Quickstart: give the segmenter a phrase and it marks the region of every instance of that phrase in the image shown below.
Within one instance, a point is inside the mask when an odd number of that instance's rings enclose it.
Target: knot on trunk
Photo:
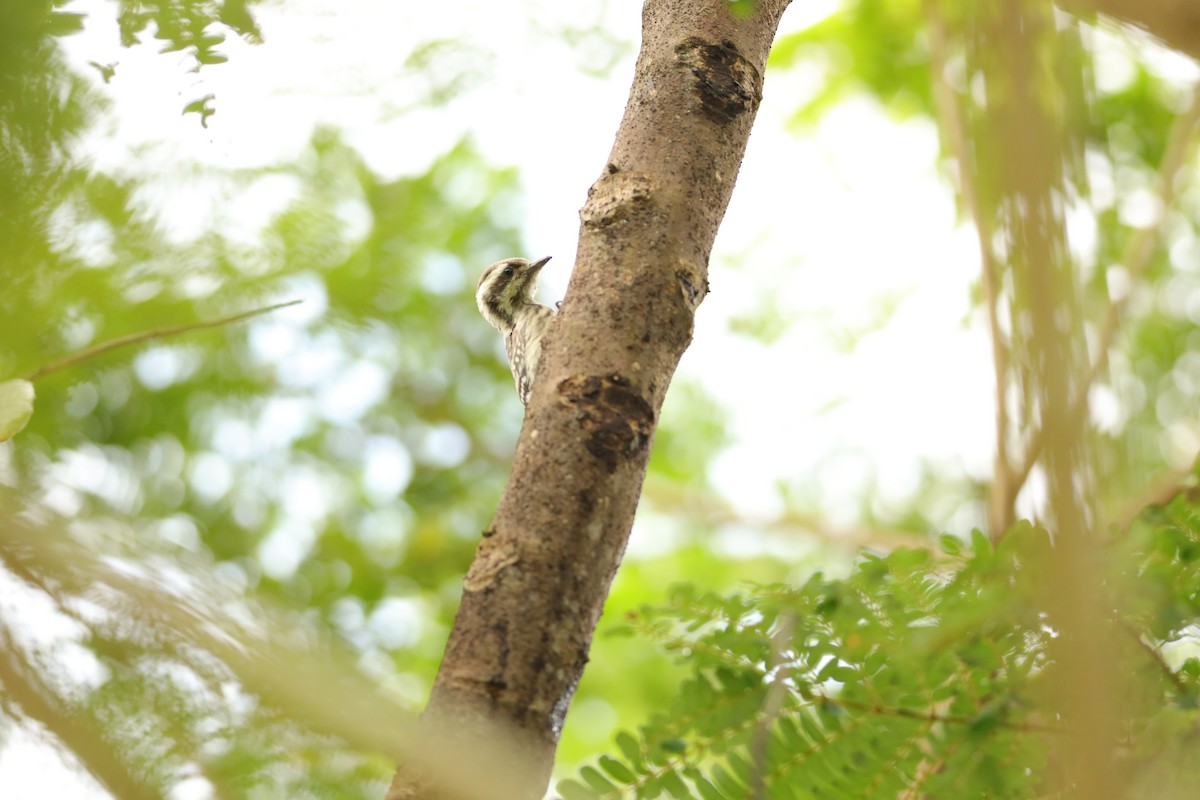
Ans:
[[[640,213],[638,208],[651,202],[651,185],[649,179],[642,175],[621,172],[610,163],[606,172],[588,191],[588,200],[579,213],[584,226],[595,229],[606,227]]]
[[[717,44],[689,36],[676,46],[675,53],[681,64],[690,69],[693,75],[702,110],[708,118],[720,124],[727,124],[746,112],[756,110],[762,98],[762,78],[757,69],[739,53],[735,45],[729,39]]]
[[[559,382],[557,390],[561,402],[575,409],[580,426],[585,436],[585,448],[612,472],[622,460],[631,457],[647,446],[654,424],[654,412],[649,403],[639,394],[632,389],[628,380],[620,375],[614,374],[603,376],[573,376]]]

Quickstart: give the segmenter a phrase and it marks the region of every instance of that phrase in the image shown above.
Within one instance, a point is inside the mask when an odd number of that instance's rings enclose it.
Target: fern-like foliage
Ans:
[[[969,544],[944,536],[940,553],[918,549],[863,555],[847,578],[833,580],[817,573],[802,586],[764,585],[727,597],[678,586],[666,607],[645,610],[631,619],[628,629],[655,639],[680,655],[693,671],[671,703],[636,734],[619,733],[615,751],[557,787],[566,800],[603,797],[802,800],[809,798],[1029,798],[1046,796],[1051,757],[1062,738],[1080,735],[1073,721],[1045,713],[1057,645],[1068,638],[1046,611],[1051,542],[1045,531],[1022,523],[995,545],[976,531]],[[1113,758],[1122,759],[1130,796],[1192,797],[1200,769],[1196,765],[1200,661],[1189,659],[1172,669],[1160,645],[1181,638],[1200,617],[1200,511],[1182,498],[1146,515],[1122,538],[1097,550],[1098,569],[1104,569],[1113,657],[1129,690],[1120,703],[1123,741],[1113,743]]]

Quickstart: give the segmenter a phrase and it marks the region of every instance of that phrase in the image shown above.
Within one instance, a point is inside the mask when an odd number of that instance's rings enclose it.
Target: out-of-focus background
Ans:
[[[174,800],[235,796],[381,797],[391,760],[307,730],[277,713],[219,648],[229,629],[310,652],[333,647],[400,707],[420,711],[433,680],[466,567],[503,487],[521,416],[498,336],[478,315],[472,298],[479,271],[498,257],[552,255],[541,295],[549,303],[565,292],[585,192],[601,171],[622,112],[638,47],[640,2],[463,1],[452,7],[373,0],[6,1],[0,25],[0,381],[24,376],[59,357],[114,338],[298,299],[304,302],[241,322],[117,349],[41,377],[29,426],[0,448],[0,512],[13,528],[59,538],[33,556],[13,537],[0,570],[0,713],[0,795],[6,798],[110,796],[129,768]],[[681,667],[650,643],[605,632],[630,609],[662,601],[668,584],[684,580],[712,589],[846,571],[857,547],[889,548],[983,527],[996,447],[995,380],[975,231],[958,198],[954,155],[940,137],[922,4],[813,0],[789,8],[767,72],[764,100],[711,265],[709,294],[664,409],[633,537],[564,732],[559,760],[565,773],[660,707]],[[1089,143],[1081,166],[1091,195],[1070,199],[1067,230],[1084,279],[1088,334],[1098,339],[1108,299],[1128,300],[1105,378],[1090,393],[1106,505],[1136,503],[1154,476],[1189,467],[1200,447],[1200,193],[1184,183],[1165,221],[1155,182],[1173,117],[1187,107],[1198,66],[1135,32],[1105,24],[1083,27]],[[1120,257],[1136,230],[1161,228],[1161,245],[1142,273],[1132,276]],[[1020,516],[1037,514],[1044,490],[1036,469],[1014,503]],[[156,587],[145,598],[89,577],[91,568]],[[180,643],[167,632],[191,625],[210,632]],[[167,598],[185,617],[158,612]],[[96,559],[81,567],[72,546]],[[75,584],[46,568],[59,562]]]

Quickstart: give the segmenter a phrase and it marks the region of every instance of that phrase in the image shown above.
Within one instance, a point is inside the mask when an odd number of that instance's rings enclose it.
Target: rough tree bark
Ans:
[[[560,316],[548,335],[506,490],[464,582],[463,598],[423,721],[435,761],[454,753],[486,777],[490,797],[541,798],[547,785],[563,720],[587,659],[590,642],[629,535],[662,402],[679,359],[692,338],[694,312],[706,294],[708,257],[737,175],[760,99],[766,58],[787,0],[760,0],[751,17],[734,17],[726,0],[647,0],[643,12],[643,40],[628,104],[610,156],[583,209],[576,262]],[[399,770],[388,799],[441,797],[408,767]]]

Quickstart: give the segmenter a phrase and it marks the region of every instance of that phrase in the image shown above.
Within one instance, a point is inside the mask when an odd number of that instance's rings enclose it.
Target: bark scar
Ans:
[[[489,527],[480,543],[477,555],[464,579],[464,591],[475,592],[487,589],[505,569],[520,561],[520,553],[516,543],[509,539],[502,539],[494,535],[495,531]]]
[[[735,45],[729,39],[716,44],[694,37],[688,37],[675,47],[675,53],[681,64],[691,70],[703,111],[708,118],[720,124],[727,124],[748,111],[756,110],[762,98],[762,78],[757,69],[739,53]]]
[[[576,409],[578,422],[585,436],[585,445],[588,451],[605,465],[611,474],[620,462],[631,457],[646,447],[653,429],[654,413],[649,403],[639,394],[632,389],[629,380],[620,375],[612,374],[603,376],[571,376],[559,383],[556,389],[561,403]]]
[[[588,190],[588,200],[580,212],[581,221],[588,228],[602,228],[633,215],[638,206],[651,201],[651,184],[648,178],[642,175],[620,172],[614,165],[609,164],[605,174]]]

